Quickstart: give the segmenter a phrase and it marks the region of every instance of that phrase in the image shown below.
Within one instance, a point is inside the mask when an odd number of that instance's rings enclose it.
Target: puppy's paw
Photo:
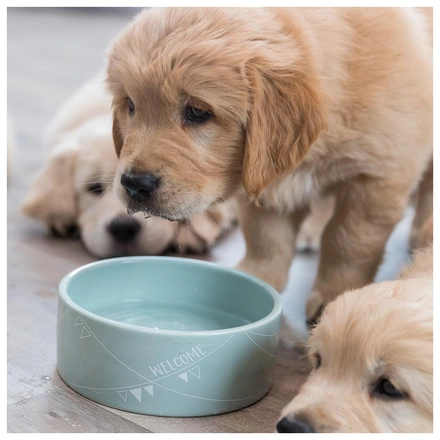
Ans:
[[[212,245],[220,238],[226,235],[237,223],[237,207],[235,201],[231,201],[223,203],[211,208],[203,214],[193,217],[190,222],[192,228],[195,233],[205,240],[208,245]]]
[[[319,318],[326,304],[326,302],[322,296],[318,291],[314,290],[311,294],[307,301],[306,306],[306,318],[310,324],[314,324]]]
[[[285,347],[290,350],[295,349],[303,350],[305,346],[310,335],[309,334],[307,327],[304,322],[293,322],[290,320],[288,320],[284,315],[281,322],[280,337],[280,343]]]
[[[79,238],[80,234],[78,226],[74,224],[70,223],[64,223],[61,221],[55,221],[49,225],[48,223],[48,228],[52,234],[56,237],[60,237],[64,238],[69,237],[75,238]]]
[[[208,245],[205,240],[195,233],[192,229],[190,224],[186,223],[181,223],[178,227],[173,239],[169,246],[172,251],[179,254],[194,253],[205,253],[208,249]]]
[[[208,251],[220,238],[224,236],[235,226],[236,222],[235,211],[228,205],[219,205],[218,207],[210,209],[207,212],[194,217],[186,222],[179,224],[176,234],[170,246],[179,253],[203,253]]]

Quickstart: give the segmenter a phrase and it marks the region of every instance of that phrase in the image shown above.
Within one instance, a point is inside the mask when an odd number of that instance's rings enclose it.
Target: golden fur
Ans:
[[[104,90],[103,76],[99,75],[85,84],[64,103],[46,129],[45,142],[50,154],[33,183],[23,204],[23,210],[26,214],[43,222],[58,235],[66,237],[75,226],[79,229],[83,243],[89,252],[97,257],[104,258],[127,254],[138,255],[159,254],[169,247],[180,253],[204,251],[209,248],[237,222],[237,207],[233,201],[213,207],[205,214],[195,216],[186,224],[172,222],[154,217],[144,220],[142,213],[134,214],[133,219],[143,227],[132,241],[121,242],[115,239],[109,231],[108,225],[115,219],[123,221],[129,217],[124,206],[112,191],[112,181],[118,165],[111,134],[111,110],[109,98]],[[311,214],[303,224],[297,240],[300,250],[316,250],[327,214],[322,218],[328,202],[315,199],[312,204]],[[88,188],[101,184],[102,192],[90,192]],[[8,130],[8,168],[12,141],[9,143],[11,130]]]
[[[79,229],[83,243],[90,253],[101,258],[125,255],[138,255],[159,254],[171,246],[177,253],[194,252],[203,252],[215,243],[220,236],[231,228],[236,219],[236,209],[233,202],[214,207],[204,214],[196,216],[187,224],[177,223],[154,217],[145,220],[142,212],[129,217],[124,206],[112,191],[112,183],[117,165],[111,132],[111,108],[109,98],[105,92],[102,75],[98,75],[79,89],[59,110],[48,126],[45,141],[49,154],[31,187],[23,205],[23,211],[30,216],[46,223],[52,231],[61,236],[68,235],[75,228]],[[115,229],[109,228],[113,221]]]
[[[431,246],[415,253],[414,261],[403,270],[398,280],[372,284],[361,289],[344,293],[326,307],[319,323],[313,330],[309,343],[309,356],[313,371],[294,399],[283,411],[278,427],[279,432],[299,432],[303,430],[318,432],[433,432],[433,308],[432,300],[433,286],[433,252]],[[395,398],[377,392],[378,382],[388,379],[404,396]]]
[[[240,199],[240,219],[247,245],[246,256],[238,267],[267,281],[280,291],[284,289],[295,248],[297,232],[308,211],[311,197],[332,193],[336,199],[334,213],[323,232],[318,273],[306,310],[308,319],[315,319],[325,305],[347,289],[361,287],[371,282],[381,261],[386,241],[406,206],[410,192],[430,166],[432,154],[432,9],[388,8],[167,8],[142,11],[131,25],[115,39],[110,48],[107,72],[107,85],[113,97],[113,137],[119,160],[114,189],[129,208],[176,220],[193,216],[235,195]],[[120,184],[121,174],[128,173],[151,173],[160,179],[160,185],[145,203],[130,197]],[[191,106],[207,111],[211,116],[203,123],[187,123],[185,113]],[[423,224],[429,215],[429,201],[418,203],[428,209],[419,209],[414,225]],[[127,97],[133,101],[133,113],[129,114]]]

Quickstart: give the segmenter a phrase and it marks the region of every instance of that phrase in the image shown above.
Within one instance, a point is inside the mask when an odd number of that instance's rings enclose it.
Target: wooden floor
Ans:
[[[76,240],[57,239],[48,235],[43,226],[25,218],[18,209],[36,172],[41,165],[45,154],[41,139],[42,129],[60,104],[84,81],[90,78],[103,64],[105,49],[110,41],[130,20],[134,11],[127,8],[116,11],[88,10],[8,8],[8,116],[12,123],[17,143],[12,159],[8,188],[8,432],[273,432],[276,420],[283,405],[289,401],[306,375],[305,365],[293,354],[281,354],[275,384],[269,395],[250,408],[221,416],[197,418],[170,418],[143,416],[115,410],[94,403],[74,392],[65,385],[56,372],[56,318],[58,283],[67,272],[93,260]]]
[[[67,272],[94,260],[86,252],[79,241],[50,237],[43,226],[24,217],[20,212],[20,205],[45,156],[41,140],[42,130],[57,109],[79,85],[96,73],[104,63],[106,46],[130,20],[136,10],[127,8],[115,10],[88,8],[68,9],[40,8],[9,8],[7,36],[8,114],[17,143],[12,155],[11,170],[8,182],[8,263],[8,432],[266,432],[273,432],[281,409],[292,398],[307,375],[307,365],[296,352],[281,350],[273,388],[265,398],[248,408],[220,416],[193,418],[168,418],[139,415],[112,409],[96,404],[74,392],[63,383],[56,371],[56,319],[58,283]],[[292,317],[303,317],[304,302],[316,271],[316,255],[305,255],[296,259],[292,267],[288,286],[283,295],[284,307]],[[408,226],[411,219],[409,213],[398,227],[388,251],[386,263],[378,278],[384,279],[393,277],[406,256]],[[245,250],[241,233],[237,231],[206,257],[219,263],[232,266],[239,260]]]

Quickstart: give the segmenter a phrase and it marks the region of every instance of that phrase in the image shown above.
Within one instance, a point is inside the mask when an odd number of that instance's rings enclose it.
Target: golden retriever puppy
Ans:
[[[174,220],[189,218],[234,195],[240,199],[240,220],[247,246],[246,255],[238,267],[267,281],[280,291],[284,289],[295,250],[295,238],[312,196],[331,192],[335,198],[335,210],[323,233],[318,274],[306,310],[308,319],[314,319],[328,302],[349,288],[358,288],[371,282],[381,261],[386,241],[405,209],[411,189],[429,166],[432,155],[432,42],[430,32],[431,13],[408,8],[166,8],[143,11],[111,44],[107,69],[107,84],[113,98],[113,137],[119,161],[114,188],[122,202],[131,209]]]
[[[433,432],[433,313],[432,300],[433,286],[432,247],[416,252],[413,263],[403,270],[398,280],[378,283],[344,293],[326,307],[317,326],[313,330],[308,346],[313,371],[291,403],[286,406],[277,425],[277,432]]]
[[[50,151],[48,159],[33,184],[23,205],[23,211],[28,215],[46,223],[55,234],[63,236],[68,235],[77,228],[84,244],[90,253],[101,258],[125,255],[137,255],[158,254],[170,247],[180,253],[206,251],[225,232],[233,226],[236,216],[236,209],[231,203],[215,206],[206,213],[195,217],[187,222],[172,222],[158,218],[145,219],[143,214],[128,215],[124,206],[117,198],[111,188],[117,164],[111,132],[111,110],[110,103],[103,86],[102,76],[98,76],[79,90],[60,110],[47,130],[46,143]]]

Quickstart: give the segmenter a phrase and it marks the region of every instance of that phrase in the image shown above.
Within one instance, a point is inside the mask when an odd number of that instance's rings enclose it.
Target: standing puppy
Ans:
[[[115,189],[128,208],[175,220],[188,218],[236,194],[241,198],[241,222],[248,251],[238,267],[267,281],[280,291],[284,288],[295,249],[295,238],[313,195],[330,192],[336,197],[335,211],[323,234],[318,275],[307,305],[307,318],[314,319],[326,304],[348,288],[362,287],[372,281],[382,257],[386,241],[402,215],[411,189],[429,166],[432,155],[432,47],[428,17],[418,10],[390,8],[251,8],[168,8],[142,12],[114,42],[109,53],[107,83],[113,97],[113,137],[119,160]]]

